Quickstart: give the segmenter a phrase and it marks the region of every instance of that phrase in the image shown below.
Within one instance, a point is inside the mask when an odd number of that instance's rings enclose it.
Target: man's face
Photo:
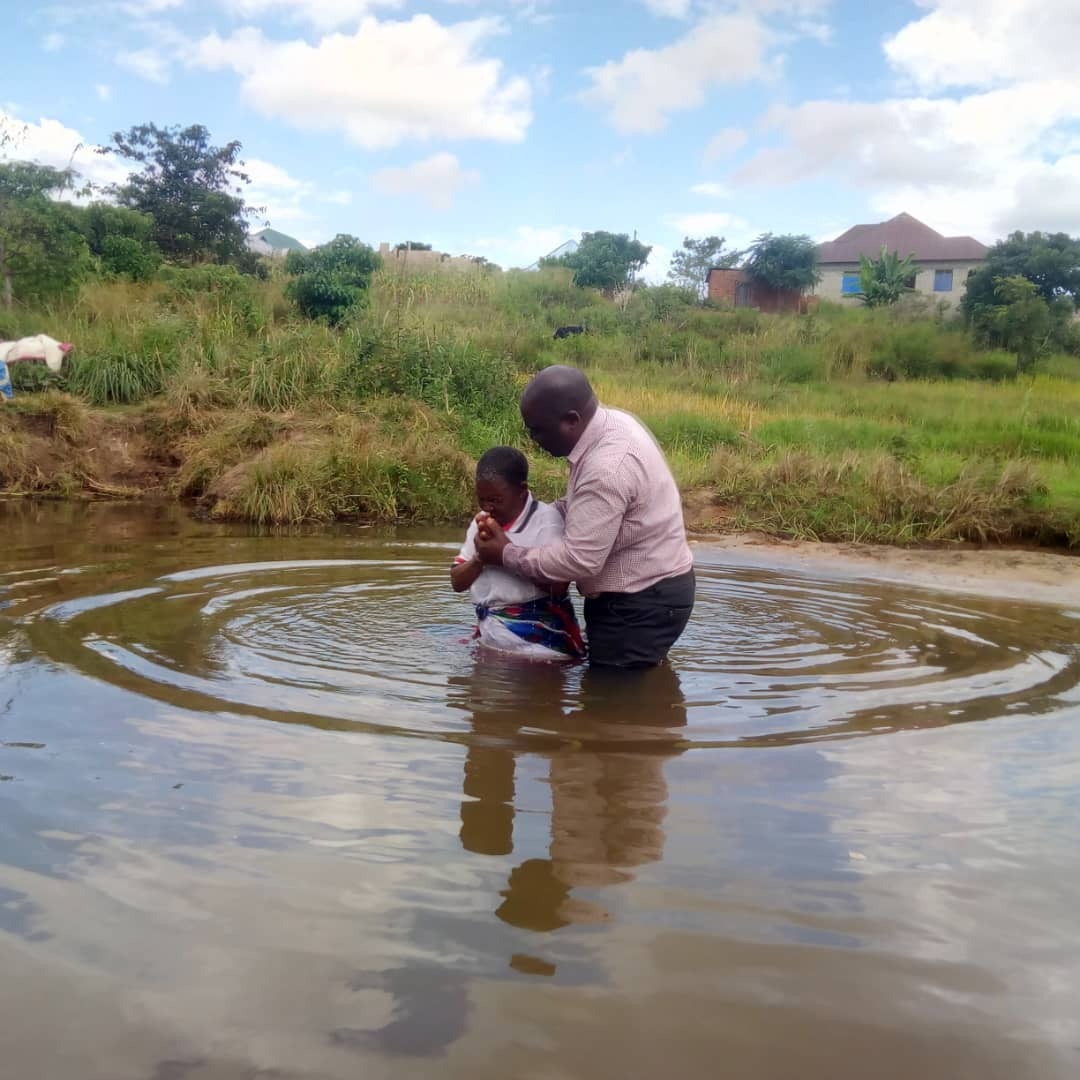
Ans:
[[[522,418],[532,440],[545,451],[555,457],[566,457],[576,444],[580,428],[580,417],[578,413],[572,412],[562,416],[531,404],[522,405]]]

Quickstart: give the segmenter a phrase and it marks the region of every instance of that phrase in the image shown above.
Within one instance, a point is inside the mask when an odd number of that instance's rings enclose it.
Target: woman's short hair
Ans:
[[[477,463],[476,476],[477,480],[500,480],[512,487],[527,484],[529,468],[526,456],[518,449],[508,446],[496,446],[485,452]]]

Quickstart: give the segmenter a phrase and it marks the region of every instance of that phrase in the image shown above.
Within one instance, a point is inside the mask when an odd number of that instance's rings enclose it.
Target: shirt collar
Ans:
[[[531,507],[534,500],[531,491],[528,492],[526,502],[521,511],[513,520],[504,527],[504,532],[508,534],[515,530],[515,528],[523,524],[529,519]]]
[[[577,443],[568,455],[568,459],[572,467],[576,465],[587,452],[598,441],[606,426],[608,415],[608,410],[602,406],[598,406],[596,411],[586,426]]]

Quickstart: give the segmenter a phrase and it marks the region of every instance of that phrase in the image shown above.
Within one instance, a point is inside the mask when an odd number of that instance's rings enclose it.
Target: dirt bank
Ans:
[[[28,395],[0,410],[0,496],[101,499],[171,498],[209,516],[249,518],[228,511],[228,480],[266,468],[267,457],[291,445],[301,461],[318,425],[309,418],[280,414],[226,412],[189,419],[163,408],[92,410],[65,394]],[[860,577],[1054,603],[1080,603],[1080,554],[1015,547],[942,546],[918,548],[863,544],[792,541],[735,531],[730,508],[718,503],[712,490],[691,490],[685,496],[687,524],[696,541],[723,551],[725,559],[763,565],[783,565],[827,575]],[[457,520],[456,503],[444,502],[436,513],[431,500],[403,516],[401,499],[361,502],[351,520],[390,521],[403,518],[415,522]],[[395,458],[396,471],[376,478],[382,486],[404,490],[410,476]],[[431,454],[443,455],[434,433],[418,432],[414,438]],[[436,487],[429,461],[420,461],[416,473],[420,482]],[[347,432],[349,441],[369,433],[362,425]],[[333,514],[296,520],[334,520]],[[459,502],[469,499],[464,485]],[[395,427],[399,444],[405,438]]]
[[[756,534],[718,535],[694,532],[691,543],[700,550],[717,552],[724,561],[762,567],[783,566],[820,576],[866,579],[932,588],[947,591],[1053,604],[1059,606],[1080,606],[1080,556],[1038,550],[972,546],[912,548],[846,543],[825,544],[806,541],[789,541]]]

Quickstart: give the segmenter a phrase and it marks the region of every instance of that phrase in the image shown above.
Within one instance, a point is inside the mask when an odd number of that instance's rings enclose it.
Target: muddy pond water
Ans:
[[[457,532],[340,528],[285,534],[194,522],[178,508],[10,503],[0,505],[0,1069],[3,1080],[150,1080],[488,1078],[1072,1078],[1080,1075],[1080,596],[1043,606],[899,587],[844,575],[745,565],[723,551],[698,546],[699,605],[670,667],[627,682],[558,666],[512,664],[477,655],[468,644],[469,605],[447,588]]]

